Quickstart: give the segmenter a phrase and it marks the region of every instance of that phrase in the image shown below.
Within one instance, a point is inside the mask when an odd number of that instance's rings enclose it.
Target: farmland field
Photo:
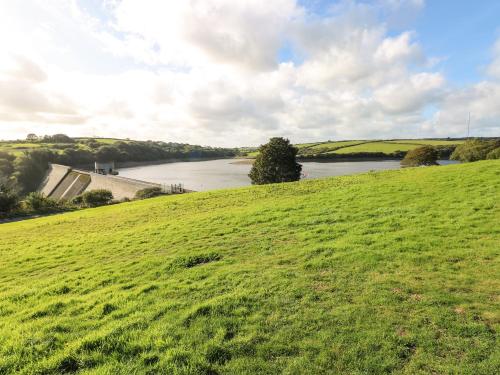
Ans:
[[[365,153],[382,153],[391,156],[397,151],[401,151],[405,152],[423,145],[442,146],[452,146],[460,144],[465,140],[413,139],[404,139],[400,140],[375,141],[363,140],[333,141],[324,142],[297,144],[296,146],[299,150],[298,157],[319,157],[323,156],[332,157],[336,155],[343,155]],[[259,151],[251,151],[246,154],[247,157],[253,158],[258,155]]]
[[[456,145],[461,144],[465,142],[465,140],[430,140],[432,139],[424,140],[404,139],[400,139],[398,140],[392,140],[386,141],[384,142],[395,143],[405,143],[419,145],[443,146],[452,145]]]
[[[430,139],[426,140],[419,139],[415,140],[407,139],[401,140],[375,141],[361,140],[333,141],[297,144],[296,146],[299,150],[298,157],[311,157],[325,155],[333,156],[336,154],[341,154],[346,155],[352,153],[383,153],[390,155],[397,151],[407,151],[426,144],[436,146],[452,146],[458,144],[463,143],[463,140],[434,140]],[[0,141],[0,151],[5,151],[13,154],[19,156],[25,151],[35,148],[45,147],[61,153],[61,149],[50,143],[35,143],[16,141]],[[119,141],[129,142],[127,140],[123,140],[111,138],[93,138],[96,142],[105,145],[111,145]],[[260,153],[253,148],[243,148],[239,150],[243,156],[254,158]],[[89,147],[84,142],[91,138],[80,137],[81,138],[74,138],[76,147],[80,149],[89,150]]]
[[[328,142],[316,144],[311,144],[311,146],[306,148],[308,152],[321,152],[328,151],[339,148],[344,147],[352,146],[353,145],[357,145],[361,143],[368,142],[366,141],[339,141],[335,142]]]
[[[332,152],[340,154],[345,154],[363,152],[380,152],[384,153],[389,154],[393,153],[397,151],[408,151],[415,148],[419,147],[419,145],[415,144],[398,143],[384,142],[369,142],[361,144],[347,147],[345,147]]]
[[[0,225],[0,374],[113,373],[220,374],[389,373],[414,374],[423,373],[498,374],[500,358],[497,334],[500,325],[500,261],[500,161],[483,161],[469,164],[399,170],[281,184],[157,198]]]

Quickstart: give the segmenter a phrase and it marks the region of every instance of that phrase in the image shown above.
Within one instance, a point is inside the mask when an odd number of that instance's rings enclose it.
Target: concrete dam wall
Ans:
[[[51,164],[49,170],[43,183],[39,190],[47,196],[56,200],[69,200],[86,191],[101,189],[111,190],[114,198],[118,200],[125,198],[133,199],[138,190],[153,187],[161,187],[161,185],[153,183],[126,178],[112,175],[104,175],[96,173],[74,169],[70,167],[56,164]]]

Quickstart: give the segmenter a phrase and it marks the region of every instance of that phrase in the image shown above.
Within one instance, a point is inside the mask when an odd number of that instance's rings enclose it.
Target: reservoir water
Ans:
[[[119,169],[119,175],[125,177],[163,184],[182,184],[187,189],[198,191],[203,191],[251,185],[248,175],[251,165],[240,159],[220,159],[218,160],[179,162]],[[398,169],[400,165],[399,161],[368,161],[346,162],[300,162],[303,166],[302,171],[305,179],[354,174],[373,170],[381,170]],[[447,164],[451,161],[440,161],[441,164]]]

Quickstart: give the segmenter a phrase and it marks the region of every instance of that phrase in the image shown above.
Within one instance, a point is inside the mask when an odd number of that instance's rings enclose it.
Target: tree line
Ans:
[[[30,133],[25,141],[40,144],[40,147],[27,150],[17,157],[7,152],[0,152],[0,214],[16,205],[14,202],[27,197],[38,189],[48,169],[49,163],[54,163],[77,167],[91,167],[95,161],[136,162],[143,162],[174,159],[185,160],[200,158],[215,158],[234,157],[239,153],[237,149],[207,147],[179,143],[146,141],[118,141],[108,144],[92,138],[75,139],[63,134],[48,135],[40,137]]]

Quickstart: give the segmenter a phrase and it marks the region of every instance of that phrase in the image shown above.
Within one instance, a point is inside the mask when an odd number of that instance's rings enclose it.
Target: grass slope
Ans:
[[[382,142],[369,142],[351,146],[345,147],[339,149],[334,151],[334,153],[341,154],[346,154],[364,152],[381,152],[386,154],[390,154],[399,151],[408,151],[416,148],[421,146],[423,144],[398,143],[386,142]]]
[[[53,373],[68,372],[121,374],[144,373],[186,374],[247,373],[272,374],[337,373],[439,373],[488,374],[499,373],[500,353],[496,339],[499,326],[500,161],[486,161],[462,165],[409,169],[275,185],[165,197],[0,225],[0,373]]]
[[[334,154],[352,155],[359,155],[359,153],[382,153],[392,157],[395,152],[402,151],[408,151],[424,145],[441,146],[451,146],[461,144],[464,140],[421,139],[420,139],[403,139],[399,140],[381,140],[377,141],[363,140],[334,141],[298,144],[294,145],[299,149],[298,157],[315,157],[334,156]],[[255,158],[259,152],[255,150],[251,150],[246,153],[247,157]]]

